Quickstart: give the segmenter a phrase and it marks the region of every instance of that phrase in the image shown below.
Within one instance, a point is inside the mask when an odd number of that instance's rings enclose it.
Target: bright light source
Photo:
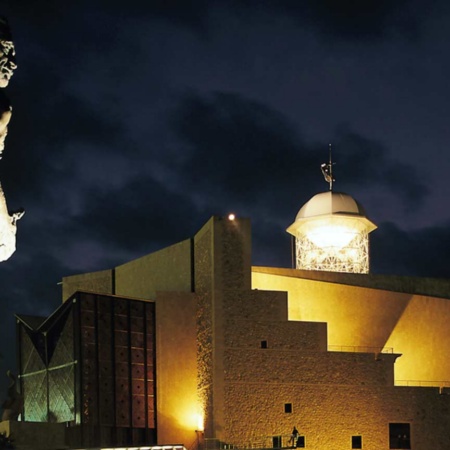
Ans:
[[[199,413],[197,417],[197,431],[199,431],[203,432],[204,430],[204,419],[203,415]]]
[[[330,214],[316,218],[312,218],[295,223],[294,234],[296,238],[296,268],[306,270],[320,270],[337,272],[368,273],[369,269],[368,248],[368,233],[371,229],[366,218]]]
[[[338,250],[348,245],[355,237],[358,231],[351,228],[348,228],[341,226],[329,224],[310,230],[306,234],[307,238],[314,243],[317,247]]]
[[[376,229],[376,225],[368,219],[362,206],[347,194],[329,191],[317,194],[308,201],[299,211],[293,224],[288,227],[287,231],[295,237],[296,247],[296,268],[304,270],[317,270],[337,272],[364,273],[369,273],[369,250],[368,241],[370,232]]]
[[[228,220],[233,221],[234,221],[236,217],[235,218],[235,214],[231,213],[228,215]]]

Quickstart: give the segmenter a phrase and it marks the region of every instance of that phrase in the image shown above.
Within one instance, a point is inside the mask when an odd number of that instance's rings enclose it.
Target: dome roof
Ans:
[[[306,203],[302,207],[299,211],[296,217],[296,221],[324,215],[337,214],[358,216],[363,217],[367,217],[364,208],[354,199],[348,194],[330,191],[327,191],[314,196]]]

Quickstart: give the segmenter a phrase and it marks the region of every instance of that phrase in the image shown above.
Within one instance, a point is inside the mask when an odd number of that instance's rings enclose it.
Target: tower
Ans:
[[[369,220],[363,207],[348,194],[333,191],[333,180],[331,154],[331,145],[329,162],[322,164],[321,168],[325,179],[329,184],[329,191],[317,194],[301,207],[294,222],[287,228],[287,232],[295,237],[296,268],[306,270],[317,270],[334,272],[369,273],[369,233],[378,227]]]

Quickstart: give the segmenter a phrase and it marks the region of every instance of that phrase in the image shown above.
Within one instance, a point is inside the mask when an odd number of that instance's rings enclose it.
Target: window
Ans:
[[[285,403],[284,408],[285,413],[292,413],[292,403]]]
[[[273,436],[272,438],[273,448],[281,448],[282,446],[282,440],[281,436]]]
[[[352,449],[362,449],[362,436],[352,436]]]
[[[299,448],[305,448],[305,436],[299,436],[297,439],[296,447]]]
[[[390,444],[389,449],[411,449],[410,436],[410,423],[389,423],[389,438]]]
[[[261,348],[263,349],[267,349],[268,347],[268,345],[267,340],[262,340],[261,343]]]

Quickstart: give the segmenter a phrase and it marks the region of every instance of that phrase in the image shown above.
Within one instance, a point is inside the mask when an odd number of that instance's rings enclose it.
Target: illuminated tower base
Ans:
[[[366,216],[362,207],[349,195],[330,191],[316,195],[299,210],[295,222],[286,230],[295,237],[296,261],[296,268],[304,270],[314,270],[336,272],[359,273],[369,273],[369,235],[376,227]]]

